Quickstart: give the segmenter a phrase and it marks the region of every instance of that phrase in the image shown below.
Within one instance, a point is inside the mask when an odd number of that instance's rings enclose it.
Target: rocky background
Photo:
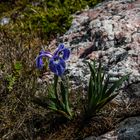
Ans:
[[[119,1],[111,1],[105,2],[98,4],[95,8],[91,9],[88,8],[73,15],[74,18],[71,27],[64,35],[57,39],[51,42],[50,47],[54,47],[57,42],[64,42],[65,46],[71,49],[72,54],[67,67],[67,71],[70,77],[73,84],[74,85],[85,87],[85,90],[88,82],[89,76],[89,70],[87,66],[84,62],[84,60],[90,60],[92,59],[101,60],[104,66],[106,71],[111,77],[111,82],[118,80],[122,76],[131,73],[129,79],[123,86],[124,88],[119,90],[120,94],[115,100],[118,104],[123,104],[124,102],[127,107],[133,100],[137,104],[140,100],[140,0],[133,1],[129,0],[121,0]],[[126,118],[125,120],[120,123],[116,129],[104,135],[97,138],[93,137],[86,138],[85,140],[117,140],[115,139],[124,140],[140,140],[140,113],[137,112],[135,117]],[[80,84],[83,83],[83,85]]]

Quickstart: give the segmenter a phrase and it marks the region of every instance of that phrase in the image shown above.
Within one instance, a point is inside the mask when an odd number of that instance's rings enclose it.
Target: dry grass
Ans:
[[[56,131],[51,133],[52,134],[48,133],[44,136],[43,135],[42,139],[49,140],[80,140],[86,137],[91,136],[98,136],[107,132],[110,131],[116,127],[119,122],[128,117],[140,115],[140,101],[136,100],[138,101],[133,102],[130,103],[129,108],[126,105],[125,107],[115,104],[112,102],[107,105],[98,115],[94,117],[89,121],[83,121],[83,119],[79,117],[75,118],[72,122],[64,123],[66,124],[61,124],[59,128],[54,130]],[[135,103],[137,102],[137,104]]]
[[[22,33],[17,35],[11,32],[7,29],[1,28],[0,31],[0,63],[1,67],[0,72],[1,74],[0,89],[0,137],[3,139],[11,139],[18,136],[24,139],[32,137],[30,132],[25,123],[27,121],[31,119],[35,115],[41,115],[42,117],[43,112],[30,101],[34,94],[35,94],[37,87],[37,72],[35,68],[35,58],[37,54],[40,49],[40,41],[29,36],[22,34]],[[18,61],[22,64],[22,68],[18,74],[15,71],[14,66],[17,61]],[[10,91],[8,87],[10,82],[9,81],[7,77],[10,75],[17,78],[11,86],[11,90]]]

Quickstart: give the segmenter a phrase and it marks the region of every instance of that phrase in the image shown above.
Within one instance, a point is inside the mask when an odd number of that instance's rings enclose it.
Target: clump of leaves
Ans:
[[[21,69],[22,71],[22,63],[21,65],[20,61],[16,61],[13,67],[14,67],[13,72],[12,74],[8,74],[6,78],[6,79],[8,83],[7,87],[10,93],[11,90],[12,91],[14,84],[15,86],[16,81],[20,75]]]
[[[87,105],[85,109],[85,118],[90,118],[98,112],[109,102],[116,97],[119,93],[114,93],[115,90],[120,86],[121,86],[124,81],[128,79],[129,75],[129,74],[124,76],[117,81],[115,82],[111,85],[110,86],[109,77],[108,75],[106,79],[105,76],[105,72],[102,67],[101,62],[99,64],[98,68],[96,68],[96,65],[94,60],[92,64],[88,62],[88,65],[90,69],[91,74],[89,82],[87,98]]]
[[[67,81],[64,81],[64,78],[61,78],[59,82],[59,77],[56,75],[54,75],[54,84],[49,86],[48,87],[48,93],[47,97],[45,96],[35,97],[33,98],[33,102],[47,109],[49,109],[53,111],[58,114],[59,114],[69,120],[71,120],[73,117],[73,115],[71,111],[69,97],[68,85]]]
[[[16,80],[16,77],[12,75],[8,75],[6,78],[6,79],[8,82],[8,83],[7,87],[10,92],[12,90]]]

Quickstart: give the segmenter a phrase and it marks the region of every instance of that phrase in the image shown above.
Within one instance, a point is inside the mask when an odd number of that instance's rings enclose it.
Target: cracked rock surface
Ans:
[[[88,78],[89,72],[86,65],[83,62],[84,59],[97,59],[97,60],[101,59],[104,65],[109,68],[107,70],[112,77],[113,82],[119,78],[119,77],[129,73],[131,73],[128,83],[130,84],[135,82],[140,81],[140,1],[121,0],[122,1],[113,1],[105,2],[94,7],[96,8],[83,10],[82,12],[77,12],[74,17],[71,28],[61,37],[56,41],[60,42],[64,42],[65,46],[70,48],[72,53],[71,57],[68,64],[69,75],[72,77],[76,77],[75,79],[78,81],[82,81],[86,84]]]

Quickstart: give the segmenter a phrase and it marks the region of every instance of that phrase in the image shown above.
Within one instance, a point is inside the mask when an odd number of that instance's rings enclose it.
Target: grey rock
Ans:
[[[119,126],[116,131],[117,131],[118,139],[119,140],[139,140],[140,138],[140,117],[130,117],[132,118],[128,118],[124,120],[124,121],[119,124]]]
[[[89,25],[90,28],[93,29],[91,28],[96,28],[101,27],[101,21],[98,19],[91,21]]]
[[[88,9],[84,11],[77,15],[73,15],[74,18],[72,26],[64,36],[60,37],[62,42],[64,42],[65,46],[71,48],[72,52],[72,57],[75,57],[75,61],[73,64],[73,60],[69,60],[68,69],[70,71],[69,75],[72,77],[76,77],[76,81],[83,81],[85,84],[88,80],[86,76],[89,75],[89,71],[83,62],[84,59],[98,59],[102,56],[101,58],[104,66],[107,68],[106,71],[109,72],[116,73],[111,75],[113,80],[114,81],[123,76],[129,73],[131,73],[129,80],[126,83],[126,85],[135,82],[140,81],[140,53],[139,49],[140,45],[140,36],[138,32],[140,25],[140,15],[139,17],[140,11],[140,7],[136,6],[137,5],[136,1],[129,2],[129,0],[122,0],[118,1],[113,1],[105,2],[96,6],[94,9]],[[116,10],[116,14],[113,14],[112,10]],[[77,65],[79,62],[80,66],[78,68]],[[134,5],[131,8],[131,2]],[[67,40],[64,39],[67,38]]]
[[[134,83],[130,85],[126,88],[126,91],[131,98],[140,98],[140,82],[136,83]]]
[[[118,124],[117,128],[116,129],[109,132],[98,137],[93,136],[83,139],[86,140],[140,140],[140,117],[132,117],[125,119],[125,120]]]

